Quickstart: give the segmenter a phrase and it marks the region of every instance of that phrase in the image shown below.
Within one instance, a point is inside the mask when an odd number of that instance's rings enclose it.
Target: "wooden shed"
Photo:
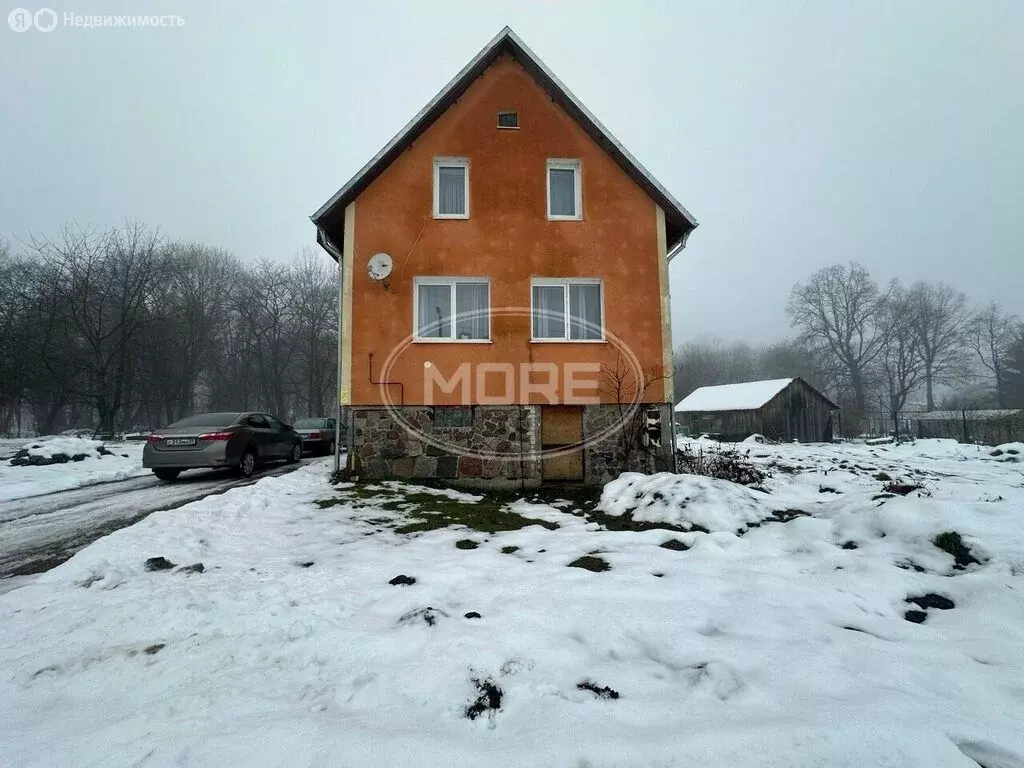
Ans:
[[[696,390],[675,406],[676,421],[696,435],[707,434],[729,441],[739,441],[753,434],[761,434],[768,438],[778,440],[798,440],[802,442],[831,442],[833,437],[833,416],[838,407],[827,398],[800,378],[791,378],[703,387]]]

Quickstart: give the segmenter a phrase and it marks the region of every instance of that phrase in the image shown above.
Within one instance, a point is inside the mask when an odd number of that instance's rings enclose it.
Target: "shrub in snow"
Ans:
[[[679,468],[686,473],[706,476],[746,485],[759,485],[768,475],[759,469],[734,450],[700,446],[695,448],[688,444],[676,454]]]
[[[662,523],[685,530],[738,532],[775,516],[775,512],[765,503],[766,496],[740,485],[715,478],[666,472],[648,476],[637,473],[625,473],[604,487],[598,509],[607,515],[624,517],[634,521]]]

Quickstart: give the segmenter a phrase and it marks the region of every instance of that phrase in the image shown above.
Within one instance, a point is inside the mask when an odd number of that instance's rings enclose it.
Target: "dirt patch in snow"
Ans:
[[[903,483],[896,481],[892,481],[883,486],[882,491],[887,494],[891,494],[905,496],[915,491],[923,490],[923,486],[909,483]]]
[[[573,567],[582,568],[594,572],[603,572],[611,569],[611,565],[602,558],[591,555],[585,555],[569,563],[567,567]]]
[[[469,720],[474,720],[483,715],[489,715],[500,710],[504,691],[490,678],[481,678],[473,677],[471,681],[477,692],[475,697],[465,710],[465,715]]]
[[[439,609],[435,609],[429,606],[427,608],[415,609],[404,614],[399,619],[399,624],[404,625],[411,625],[420,623],[424,623],[428,626],[434,626],[440,618],[448,618],[449,614]]]
[[[980,562],[974,555],[968,546],[964,543],[960,534],[954,531],[947,531],[934,536],[933,542],[936,547],[948,553],[954,557],[955,563],[954,567],[961,570],[972,564],[980,564]]]
[[[920,608],[926,610],[932,608],[943,610],[949,610],[955,608],[955,603],[950,599],[946,597],[932,593],[919,596],[908,596],[904,602],[915,604]]]
[[[677,539],[671,538],[658,545],[662,548],[677,551],[686,551],[690,549],[688,545]]]
[[[612,688],[605,686],[600,686],[596,683],[589,680],[584,680],[577,684],[577,689],[588,691],[592,693],[599,698],[612,700],[620,698],[620,693]]]

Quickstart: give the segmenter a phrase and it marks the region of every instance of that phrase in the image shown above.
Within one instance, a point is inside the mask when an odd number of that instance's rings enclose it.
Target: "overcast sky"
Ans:
[[[0,31],[0,233],[15,239],[53,231],[70,219],[106,226],[130,217],[158,226],[168,235],[226,247],[246,259],[286,258],[315,240],[308,217],[397,132],[504,25],[508,23],[641,162],[695,215],[701,224],[671,268],[675,341],[705,335],[767,342],[790,332],[783,307],[793,283],[826,264],[859,259],[879,280],[928,278],[954,283],[980,303],[994,298],[1024,314],[1024,2],[866,2],[509,2],[276,2],[272,13],[257,3],[161,0],[49,3],[53,11],[80,14],[177,14],[185,26],[165,29],[78,29],[59,26],[51,33]],[[39,5],[4,0],[3,19],[15,5],[35,10]]]

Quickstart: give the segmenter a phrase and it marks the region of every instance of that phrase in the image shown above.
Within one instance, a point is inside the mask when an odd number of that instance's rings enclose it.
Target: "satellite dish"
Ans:
[[[371,279],[377,282],[381,282],[387,285],[386,281],[391,273],[393,266],[393,262],[391,256],[386,253],[376,253],[369,261],[367,267],[368,274]]]

